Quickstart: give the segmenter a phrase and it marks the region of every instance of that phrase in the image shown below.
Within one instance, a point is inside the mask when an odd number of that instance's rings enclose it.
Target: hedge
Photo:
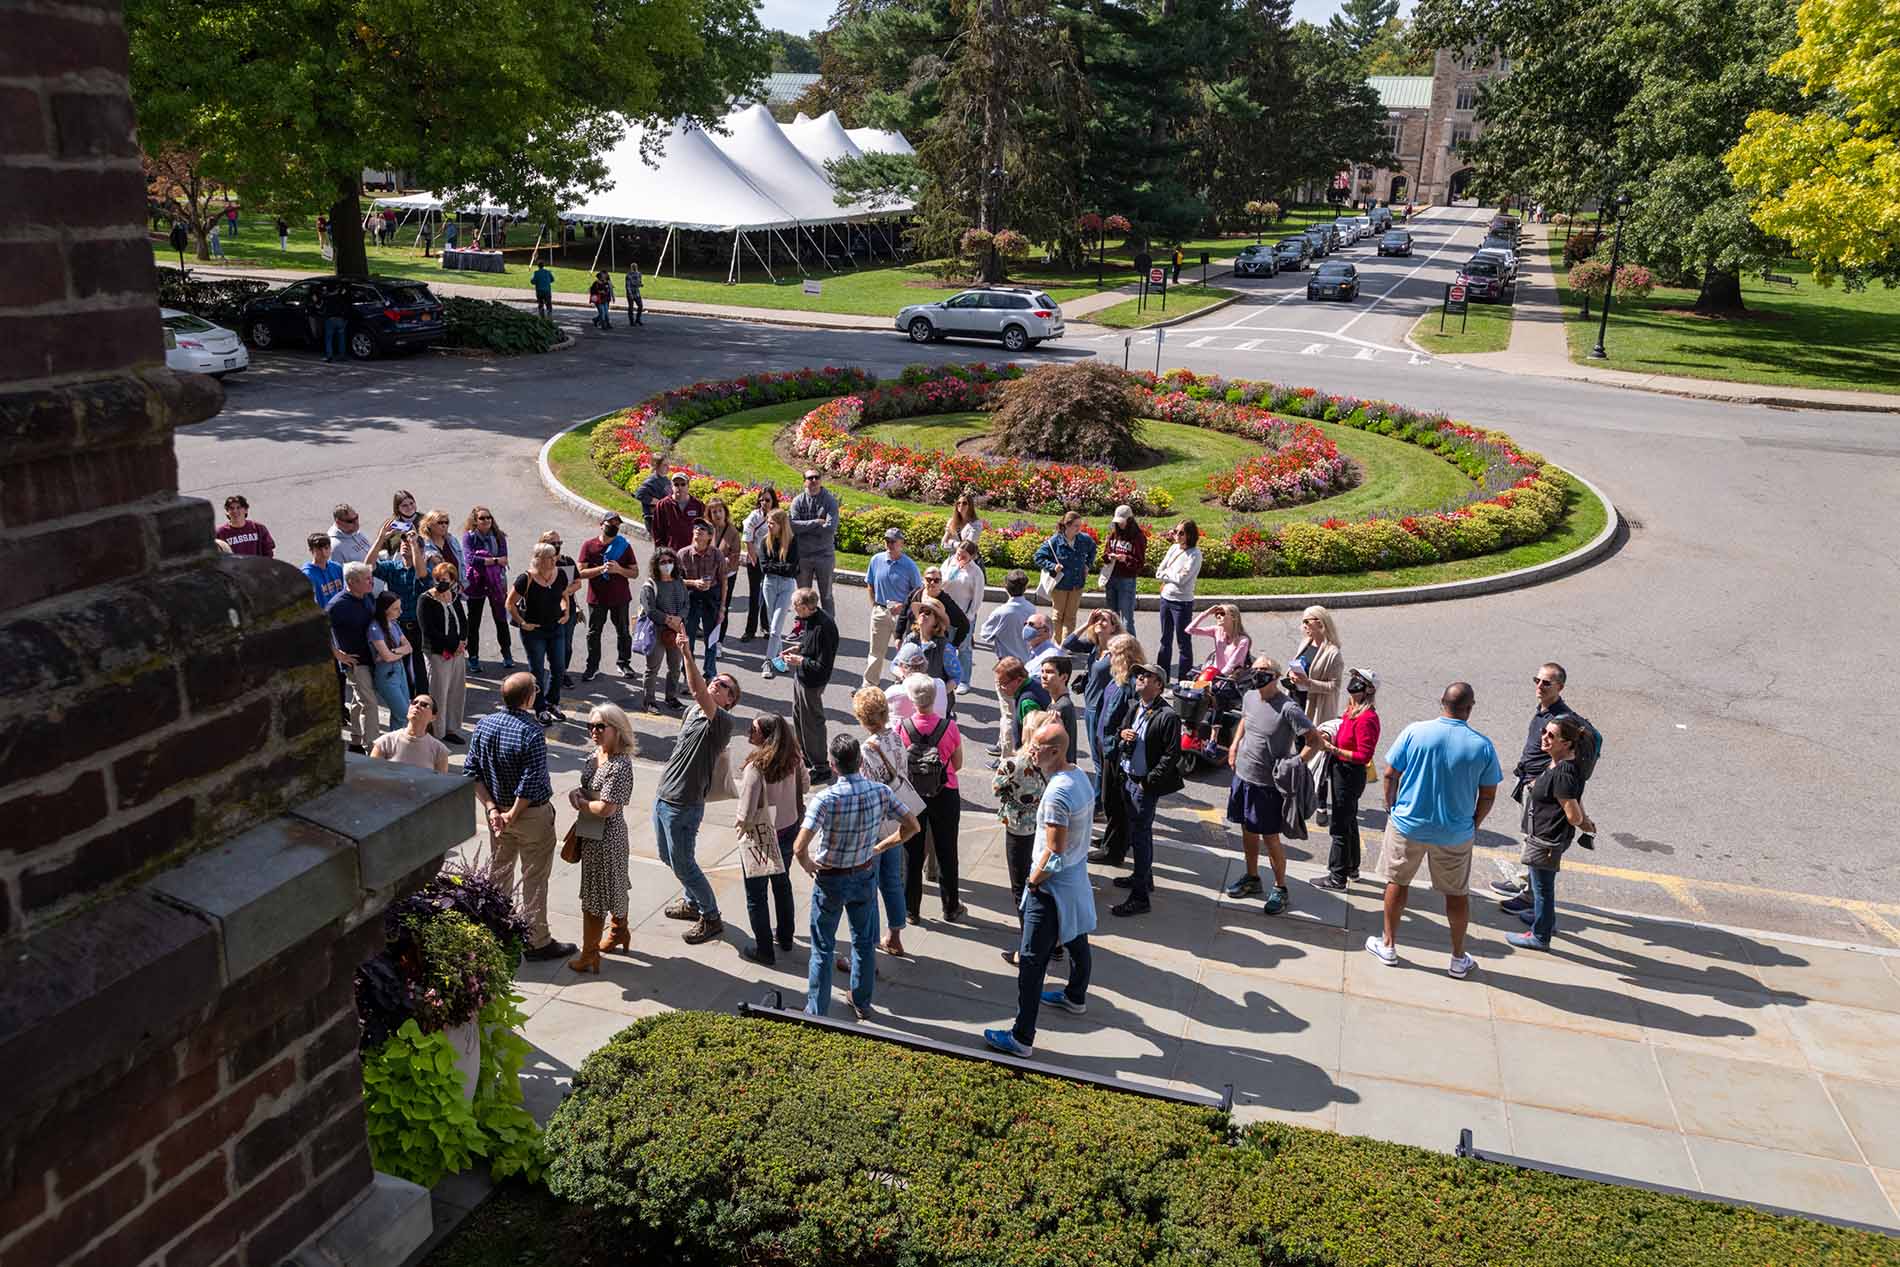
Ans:
[[[587,1058],[547,1130],[550,1190],[582,1208],[627,1262],[649,1255],[687,1262],[835,1265],[958,1264],[1265,1264],[1322,1267],[1628,1264],[1632,1267],[1894,1264],[1894,1242],[1880,1236],[1698,1200],[1532,1173],[1414,1148],[1270,1123],[1237,1131],[1225,1115],[791,1024],[679,1011],[638,1021]]]
[[[536,354],[548,352],[561,340],[560,332],[552,321],[501,302],[452,296],[443,300],[447,335],[442,346],[492,351],[507,355]]]

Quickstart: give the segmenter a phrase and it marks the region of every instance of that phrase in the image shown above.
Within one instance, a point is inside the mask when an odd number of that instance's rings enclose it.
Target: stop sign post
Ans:
[[[1468,301],[1467,288],[1460,282],[1454,281],[1447,284],[1445,299],[1441,308],[1441,333],[1444,333],[1446,314],[1455,313],[1461,316],[1461,334],[1468,327]]]
[[[1167,285],[1165,267],[1154,267],[1149,270],[1148,283],[1152,288],[1159,290],[1162,298],[1162,310],[1165,311]]]

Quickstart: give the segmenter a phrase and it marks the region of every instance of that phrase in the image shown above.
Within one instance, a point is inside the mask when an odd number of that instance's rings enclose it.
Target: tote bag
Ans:
[[[1037,597],[1045,601],[1051,601],[1059,579],[1058,574],[1049,570],[1045,569],[1040,572],[1036,590]]]
[[[757,803],[744,806],[737,827],[737,836],[742,872],[746,879],[763,878],[785,874],[784,856],[779,846],[769,807],[765,804],[763,779],[757,782],[759,794]]]
[[[642,614],[637,620],[631,640],[631,650],[633,654],[648,655],[654,650],[656,635],[655,624],[649,616]]]

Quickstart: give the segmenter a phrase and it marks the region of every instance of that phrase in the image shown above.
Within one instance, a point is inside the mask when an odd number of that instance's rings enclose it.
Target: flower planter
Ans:
[[[456,1070],[461,1082],[463,1099],[466,1103],[473,1104],[480,1070],[481,1050],[481,1031],[478,1021],[473,1020],[440,1031],[456,1053]]]

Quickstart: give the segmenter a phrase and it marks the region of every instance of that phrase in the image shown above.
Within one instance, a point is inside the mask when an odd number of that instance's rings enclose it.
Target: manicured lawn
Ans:
[[[1614,298],[1606,338],[1607,362],[1588,359],[1597,337],[1599,311],[1594,303],[1588,321],[1581,316],[1581,300],[1564,285],[1560,229],[1550,237],[1551,265],[1565,310],[1569,352],[1573,361],[1621,370],[1760,384],[1900,393],[1900,289],[1876,285],[1856,293],[1815,284],[1805,263],[1784,259],[1773,270],[1798,282],[1794,289],[1747,277],[1743,283],[1744,301],[1752,315],[1741,319],[1709,319],[1690,314],[1697,293],[1693,290],[1657,287],[1646,299]]]
[[[1468,320],[1462,321],[1458,315],[1443,314],[1444,334],[1440,333],[1441,310],[1435,309],[1421,316],[1411,331],[1411,339],[1426,350],[1435,353],[1477,353],[1503,351],[1509,347],[1514,305],[1507,303],[1473,303],[1468,304]]]
[[[1079,320],[1115,328],[1139,328],[1201,310],[1234,296],[1237,292],[1216,287],[1185,283],[1168,290],[1164,305],[1160,296],[1151,296],[1144,305],[1137,299],[1130,299],[1112,306],[1083,316]]]
[[[1266,528],[1332,515],[1352,521],[1382,510],[1414,509],[1447,501],[1464,490],[1463,476],[1448,464],[1416,446],[1349,428],[1319,424],[1343,451],[1361,462],[1368,476],[1357,488],[1325,501],[1249,516],[1233,515],[1198,502],[1198,483],[1183,476],[1196,491],[1178,500],[1170,519],[1196,517],[1207,531],[1224,533],[1244,521]],[[1204,578],[1197,588],[1207,594],[1340,592],[1434,583],[1493,575],[1557,558],[1590,541],[1606,524],[1607,507],[1573,484],[1571,509],[1558,528],[1543,540],[1484,557],[1433,565],[1336,576],[1224,579]],[[770,478],[782,488],[794,486],[796,473],[778,458],[772,444],[782,428],[812,408],[814,402],[793,402],[734,414],[690,431],[678,444],[680,455],[697,466],[747,479]],[[638,515],[637,501],[595,472],[587,452],[594,423],[584,424],[558,438],[550,453],[550,465],[568,488],[596,503]],[[975,415],[950,415],[881,425],[874,432],[891,441],[947,448],[976,428]],[[831,487],[845,507],[886,505],[941,513],[942,507],[878,496],[833,483]],[[1242,445],[1241,456],[1252,449],[1231,437],[1194,428],[1167,426],[1168,431],[1194,432],[1186,440],[1201,448],[1212,442]],[[1004,511],[998,518],[1028,520],[1052,527],[1053,517]],[[840,553],[840,567],[861,570],[868,558]],[[1141,592],[1156,592],[1158,585],[1150,578],[1141,581]]]

